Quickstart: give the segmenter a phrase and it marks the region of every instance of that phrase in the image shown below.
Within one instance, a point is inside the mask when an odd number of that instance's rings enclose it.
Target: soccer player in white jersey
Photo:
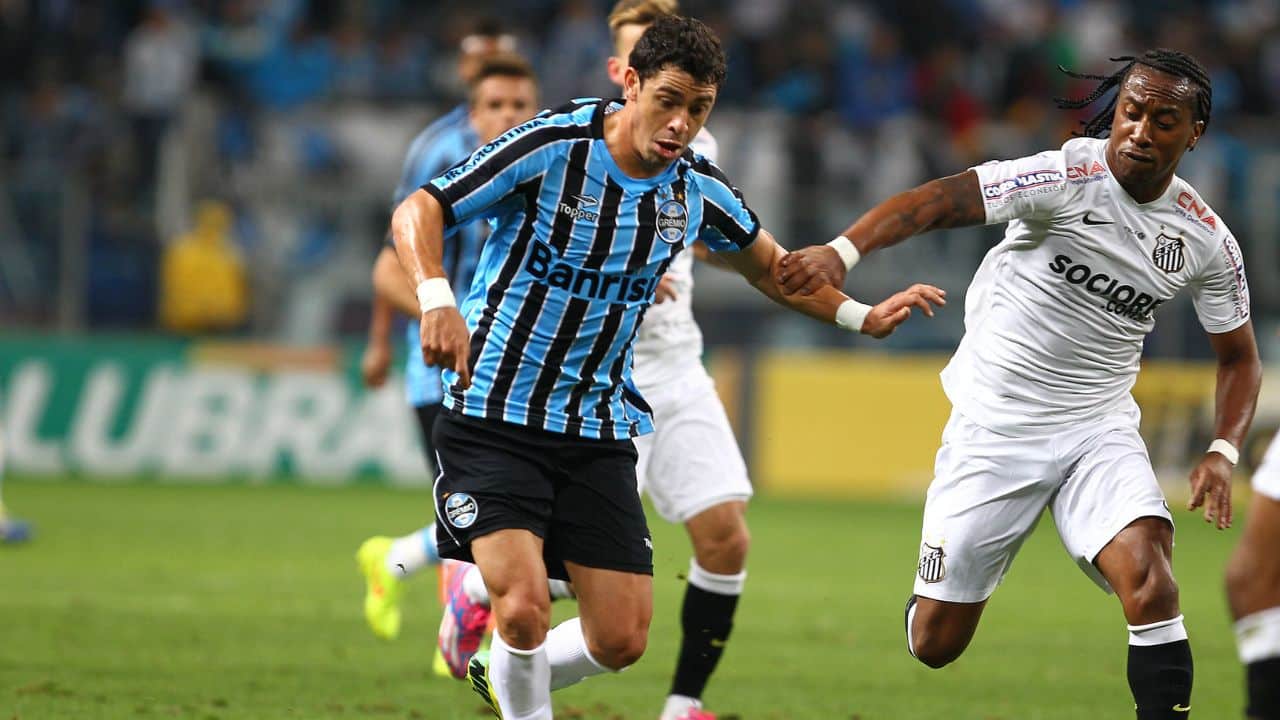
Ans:
[[[906,616],[909,650],[935,669],[957,659],[971,640],[988,599],[1045,508],[1052,512],[1064,546],[1091,580],[1119,595],[1129,630],[1128,676],[1140,719],[1189,717],[1193,664],[1171,567],[1172,520],[1138,431],[1138,409],[1129,391],[1138,373],[1142,344],[1163,304],[1186,287],[1218,360],[1215,439],[1190,475],[1191,509],[1204,505],[1204,517],[1222,529],[1231,525],[1231,471],[1253,415],[1261,377],[1240,250],[1224,222],[1175,171],[1183,153],[1194,148],[1209,122],[1212,87],[1202,65],[1182,52],[1152,49],[1108,76],[1086,76],[1101,81],[1096,91],[1080,101],[1059,101],[1063,107],[1085,107],[1118,87],[1117,97],[1062,148],[1011,161],[988,163],[895,196],[869,211],[833,242],[793,254],[783,261],[780,279],[795,293],[831,280],[839,282],[861,255],[934,228],[1008,222],[1004,239],[985,256],[966,298],[966,334],[941,377],[954,411],[945,429],[926,503],[917,578]]]
[[[1236,632],[1239,655],[1246,667],[1247,697],[1246,716],[1254,720],[1274,720],[1280,717],[1280,440],[1273,440],[1261,464],[1252,478],[1253,495],[1243,535],[1227,568],[1227,594]]]

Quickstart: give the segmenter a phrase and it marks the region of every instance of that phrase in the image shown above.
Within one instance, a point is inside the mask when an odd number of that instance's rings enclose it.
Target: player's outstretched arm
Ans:
[[[787,254],[780,264],[776,279],[787,293],[811,294],[824,284],[841,288],[847,273],[861,256],[878,249],[896,244],[912,236],[936,229],[984,224],[986,217],[979,179],[975,171],[969,171],[930,181],[913,189],[895,195],[863,214],[837,239],[825,245],[811,246]]]
[[[438,201],[426,191],[418,190],[407,197],[393,212],[391,227],[394,244],[401,265],[415,286],[420,316],[420,339],[425,364],[454,369],[459,376],[461,388],[470,387],[469,352],[469,335],[465,322],[460,314],[443,268],[443,242],[444,212]]]
[[[833,287],[824,286],[809,295],[787,294],[776,280],[778,265],[786,252],[767,231],[762,229],[754,243],[743,251],[720,253],[730,266],[745,277],[754,287],[781,305],[819,320],[837,325],[843,328],[881,338],[891,334],[895,328],[910,317],[912,307],[918,307],[928,316],[934,315],[931,303],[938,306],[945,305],[945,292],[933,286],[918,284],[893,296],[873,307],[855,301]]]
[[[1231,446],[1208,451],[1191,473],[1190,480],[1192,495],[1187,508],[1193,510],[1203,505],[1205,522],[1215,522],[1219,530],[1230,526],[1232,518],[1231,483],[1232,470],[1237,458],[1228,458],[1225,453],[1235,453],[1233,449],[1241,447],[1253,418],[1261,382],[1261,366],[1251,321],[1229,332],[1208,335],[1218,361],[1215,396],[1215,438],[1226,441]]]
[[[398,258],[396,250],[390,247],[384,247],[376,259],[372,275],[375,297],[389,310],[393,310],[414,319],[419,315],[419,309],[413,286]]]

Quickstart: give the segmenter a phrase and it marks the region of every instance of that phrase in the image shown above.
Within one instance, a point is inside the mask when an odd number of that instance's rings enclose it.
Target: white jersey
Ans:
[[[1188,183],[1175,176],[1163,196],[1143,205],[1133,200],[1110,173],[1105,156],[1106,139],[1077,138],[1066,142],[1060,150],[976,167],[985,203],[987,224],[1009,222],[1003,241],[988,252],[973,279],[966,300],[966,334],[942,375],[943,386],[954,407],[977,424],[1002,434],[1047,433],[1063,424],[1123,413],[1139,417],[1130,391],[1138,373],[1141,348],[1159,310],[1181,288],[1189,287],[1200,324],[1210,333],[1225,333],[1245,324],[1250,314],[1248,290],[1240,251],[1228,228]]]
[[[647,310],[634,345],[634,379],[641,388],[652,387],[670,380],[691,363],[700,365],[703,347],[701,333],[692,313],[693,267],[694,258],[692,248],[687,248],[675,256],[665,275],[674,282],[676,297],[650,306]],[[694,152],[716,163],[718,155],[718,146],[714,138],[704,127],[689,145]]]

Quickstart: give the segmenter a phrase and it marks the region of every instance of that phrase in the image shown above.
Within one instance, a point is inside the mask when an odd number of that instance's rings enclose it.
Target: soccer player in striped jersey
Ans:
[[[1280,437],[1273,442],[1252,478],[1253,495],[1243,535],[1227,568],[1227,594],[1236,632],[1239,655],[1246,668],[1247,699],[1246,716],[1254,720],[1275,720],[1280,717]]]
[[[538,108],[536,78],[528,63],[516,55],[490,53],[491,45],[479,45],[487,57],[462,63],[469,71],[469,101],[428,126],[413,141],[405,160],[401,181],[395,191],[392,209],[417,188],[514,126],[533,117]],[[405,369],[406,396],[419,421],[424,452],[433,466],[435,461],[429,432],[440,407],[443,393],[439,368],[424,365],[418,340],[417,301],[389,243],[376,259],[373,275],[375,294],[369,342],[361,367],[367,384],[376,387],[384,382],[390,359],[390,330],[392,309],[412,317],[406,328],[408,347]],[[435,551],[434,528],[428,527],[398,538],[376,536],[364,541],[357,554],[358,565],[366,579],[365,617],[374,634],[384,638],[396,638],[400,630],[402,580],[439,561]],[[464,287],[471,282],[489,226],[480,220],[453,229],[445,242],[443,261],[451,283]]]
[[[988,163],[894,196],[869,211],[827,246],[805,249],[784,260],[780,282],[801,293],[809,281],[840,280],[861,255],[934,228],[1008,223],[1003,241],[986,254],[966,297],[966,334],[941,379],[953,406],[926,501],[917,578],[906,612],[908,650],[929,667],[942,667],[961,656],[976,630],[985,605],[1045,509],[1050,510],[1065,548],[1090,579],[1119,598],[1128,627],[1128,678],[1139,720],[1160,720],[1190,717],[1193,662],[1172,568],[1173,522],[1138,429],[1139,410],[1129,391],[1137,376],[1144,337],[1152,330],[1159,307],[1185,287],[1217,358],[1215,438],[1190,475],[1191,509],[1204,505],[1204,518],[1223,530],[1231,524],[1231,471],[1254,414],[1261,373],[1240,249],[1224,222],[1175,171],[1183,155],[1197,145],[1210,120],[1212,84],[1202,64],[1183,52],[1158,48],[1129,59],[1112,74],[1080,76],[1100,81],[1092,94],[1080,100],[1059,100],[1064,108],[1083,108],[1116,90],[1109,104],[1059,149],[1019,159]],[[1274,651],[1277,626],[1268,619]]]
[[[393,215],[392,230],[398,256],[417,289],[424,361],[445,366],[445,411],[432,430],[441,472],[434,487],[440,555],[477,563],[491,599],[496,628],[490,655],[473,657],[468,675],[499,717],[516,720],[551,719],[550,691],[633,663],[644,652],[651,613],[652,545],[636,489],[634,437],[653,430],[651,411],[630,377],[633,338],[663,274],[686,244],[701,240],[766,295],[794,310],[848,329],[883,338],[918,307],[928,314],[944,300],[939,289],[919,284],[870,308],[827,286],[809,295],[784,295],[775,277],[783,251],[716,166],[687,149],[706,120],[724,77],[725,60],[718,38],[698,20],[666,16],[649,27],[637,43],[624,76],[624,101],[580,101],[516,127],[407,198]],[[479,217],[496,221],[459,311],[441,261],[444,229]],[[573,580],[581,615],[549,630],[548,576]]]

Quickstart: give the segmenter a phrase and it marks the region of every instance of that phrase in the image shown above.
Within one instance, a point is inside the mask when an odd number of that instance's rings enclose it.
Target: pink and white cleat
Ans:
[[[491,615],[490,608],[471,599],[464,590],[464,580],[469,572],[478,572],[478,567],[469,563],[445,559],[441,565],[442,581],[445,597],[445,607],[438,634],[438,646],[451,675],[457,679],[466,679],[469,662],[479,649],[488,628]]]
[[[702,709],[700,700],[694,698],[677,695],[673,695],[668,697],[659,720],[716,720],[716,714]]]

